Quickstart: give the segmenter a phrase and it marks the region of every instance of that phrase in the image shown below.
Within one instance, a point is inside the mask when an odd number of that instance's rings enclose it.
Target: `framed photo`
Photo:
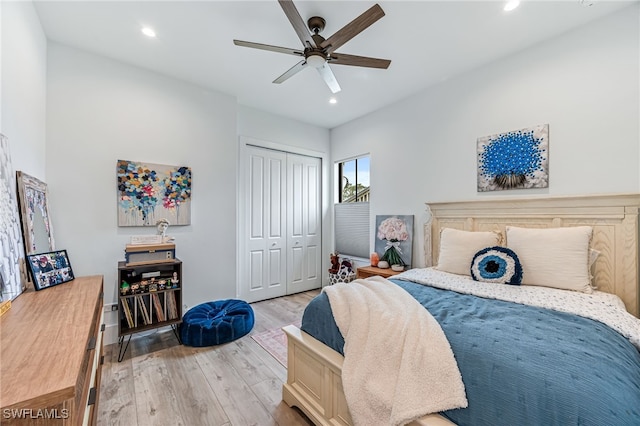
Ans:
[[[26,254],[45,252],[56,250],[54,241],[48,197],[48,189],[47,184],[34,177],[27,174],[21,171],[16,171],[18,194],[18,203],[20,211]]]
[[[70,281],[75,278],[69,260],[66,250],[59,250],[55,251],[27,255],[27,258],[34,283],[35,290],[40,290]]]

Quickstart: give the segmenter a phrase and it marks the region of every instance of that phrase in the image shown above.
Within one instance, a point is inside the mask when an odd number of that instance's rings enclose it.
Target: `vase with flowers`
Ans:
[[[386,241],[383,254],[380,259],[386,261],[391,265],[399,265],[406,266],[406,262],[401,258],[402,250],[400,246],[401,242],[405,241],[409,239],[409,235],[405,221],[395,216],[393,217],[389,217],[382,221],[378,227],[377,236],[378,239]]]

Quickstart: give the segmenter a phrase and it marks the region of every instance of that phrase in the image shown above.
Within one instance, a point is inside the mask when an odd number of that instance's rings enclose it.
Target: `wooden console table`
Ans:
[[[95,424],[97,403],[102,361],[102,337],[104,328],[103,289],[103,276],[98,276],[79,277],[72,281],[39,291],[27,291],[13,300],[11,309],[0,318],[0,384],[0,424],[5,425],[72,425]]]

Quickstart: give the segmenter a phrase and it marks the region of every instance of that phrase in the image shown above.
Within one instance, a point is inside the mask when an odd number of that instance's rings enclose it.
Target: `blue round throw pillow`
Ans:
[[[254,313],[250,305],[245,301],[233,299],[215,301],[203,303],[192,308],[184,315],[180,330],[182,343],[187,346],[202,347],[223,344],[239,338],[250,332],[254,325]]]
[[[473,279],[477,281],[516,285],[518,285],[522,282],[522,267],[516,253],[505,247],[495,246],[483,249],[477,252],[474,256],[471,265],[471,275]]]

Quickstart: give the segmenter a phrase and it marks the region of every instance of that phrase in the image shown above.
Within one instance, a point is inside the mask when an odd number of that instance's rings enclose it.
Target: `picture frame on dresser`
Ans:
[[[66,250],[58,250],[54,251],[27,255],[27,260],[33,281],[35,290],[37,291],[74,280],[74,275],[68,255]]]
[[[55,245],[50,211],[48,187],[46,183],[22,171],[16,172],[18,198],[24,243],[26,254],[31,254],[55,250]]]

